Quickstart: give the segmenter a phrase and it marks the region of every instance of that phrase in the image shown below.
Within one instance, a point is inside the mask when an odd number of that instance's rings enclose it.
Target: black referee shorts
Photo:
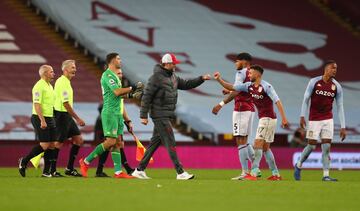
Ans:
[[[67,112],[54,111],[56,124],[57,125],[56,130],[56,141],[61,142],[63,142],[74,136],[80,135],[81,134],[79,129],[77,125],[71,115]]]
[[[34,128],[34,129],[36,136],[36,140],[42,142],[54,142],[56,139],[56,126],[55,119],[52,117],[44,117],[47,124],[47,128],[45,129],[41,129],[41,122],[38,116],[36,115],[32,115],[31,118],[31,122]]]

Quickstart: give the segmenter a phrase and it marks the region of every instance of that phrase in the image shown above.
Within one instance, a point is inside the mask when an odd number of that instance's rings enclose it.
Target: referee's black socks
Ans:
[[[99,160],[96,172],[96,174],[101,174],[103,172],[103,168],[107,159],[109,152],[110,151],[106,150],[99,156]]]
[[[121,158],[121,162],[127,173],[130,174],[135,170],[131,168],[128,163],[127,160],[125,153],[123,148],[120,148]]]
[[[74,162],[76,158],[80,148],[80,146],[78,145],[73,144],[69,154],[69,161],[68,159],[67,169],[72,170],[74,169]]]
[[[27,156],[22,159],[22,161],[21,166],[22,166],[26,167],[29,161],[34,157],[35,157],[41,153],[44,152],[43,148],[39,145],[35,145],[37,146],[34,146]]]
[[[55,148],[51,150],[51,156],[50,160],[51,166],[51,174],[55,173],[56,171],[57,162],[59,151],[59,149],[57,148]]]
[[[47,149],[46,151],[45,149],[44,156],[44,165],[43,174],[50,174],[50,170],[51,164],[52,154],[53,150],[51,149]]]

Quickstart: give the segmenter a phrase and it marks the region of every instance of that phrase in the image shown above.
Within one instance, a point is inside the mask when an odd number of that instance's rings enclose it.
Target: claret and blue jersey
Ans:
[[[274,119],[276,119],[276,114],[273,107],[273,103],[275,103],[280,100],[272,85],[267,82],[263,80],[262,80],[260,84],[257,86],[253,83],[252,82],[240,83],[236,83],[234,84],[234,88],[237,92],[238,91],[248,92],[252,98],[253,102],[258,110],[258,114],[259,118],[268,117]]]
[[[249,111],[253,112],[255,111],[253,102],[252,101],[250,94],[246,92],[239,92],[239,94],[235,97],[234,101],[235,101],[234,111],[242,112],[243,111]],[[242,69],[237,71],[235,76],[235,80],[234,84],[238,84],[248,82],[250,81],[249,74],[249,70],[248,68],[244,68]]]
[[[301,116],[304,117],[308,107],[310,99],[311,101],[309,113],[309,121],[319,121],[323,120],[332,119],[333,115],[332,111],[334,98],[336,101],[337,107],[341,128],[345,128],[345,121],[343,103],[343,91],[341,86],[335,79],[331,79],[329,82],[325,82],[322,76],[317,76],[319,77],[312,78],[309,83],[306,89],[302,106],[301,112]]]

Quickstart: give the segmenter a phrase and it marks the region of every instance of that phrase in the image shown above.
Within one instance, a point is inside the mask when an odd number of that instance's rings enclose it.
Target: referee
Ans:
[[[71,81],[74,76],[75,78],[76,68],[76,64],[75,60],[65,60],[62,64],[63,75],[56,80],[54,89],[56,97],[54,109],[55,118],[57,127],[56,130],[56,139],[54,153],[54,157],[51,162],[51,172],[52,176],[57,177],[63,177],[60,173],[56,171],[56,164],[60,148],[63,146],[63,142],[71,138],[72,146],[69,154],[69,158],[67,166],[65,170],[65,174],[71,176],[77,177],[81,177],[82,175],[78,173],[76,169],[74,169],[74,162],[79,151],[80,147],[83,143],[83,139],[81,135],[80,131],[77,125],[81,126],[85,126],[85,122],[77,115],[73,109],[73,90],[71,85]]]
[[[26,168],[29,160],[36,156],[45,151],[44,155],[45,165],[43,171],[42,177],[51,177],[50,170],[50,164],[49,162],[52,158],[52,150],[49,148],[53,148],[55,139],[55,121],[53,112],[53,108],[55,99],[55,95],[53,87],[50,83],[54,78],[54,72],[52,67],[48,65],[42,65],[39,69],[40,80],[35,84],[32,90],[32,102],[33,100],[31,122],[34,128],[36,138],[40,143],[33,148],[26,156],[19,159],[19,172],[22,177],[26,177]]]

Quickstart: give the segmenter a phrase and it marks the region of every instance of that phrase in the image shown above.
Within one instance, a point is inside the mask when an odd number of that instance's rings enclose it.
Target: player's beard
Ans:
[[[336,75],[336,71],[335,73],[331,75],[331,78],[334,79]]]

